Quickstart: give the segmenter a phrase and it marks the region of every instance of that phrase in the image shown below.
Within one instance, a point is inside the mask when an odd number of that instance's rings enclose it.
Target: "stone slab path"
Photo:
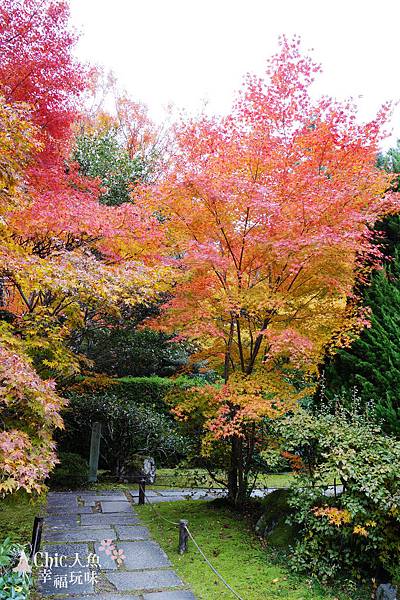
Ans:
[[[36,561],[39,567],[38,588],[43,598],[52,597],[58,600],[196,600],[193,594],[173,570],[167,556],[157,543],[151,540],[148,529],[142,525],[133,507],[138,501],[138,492],[77,491],[73,492],[52,492],[48,494],[47,515],[44,520],[43,541]],[[169,490],[169,495],[164,492],[146,492],[151,502],[184,499],[185,495]]]
[[[151,503],[167,502],[183,500],[212,500],[224,497],[228,494],[226,490],[214,488],[204,489],[183,488],[179,489],[175,488],[174,489],[152,490],[146,490],[147,501]],[[251,492],[251,496],[254,498],[262,498],[278,488],[266,488],[264,489],[256,489]],[[137,502],[139,493],[137,490],[133,490],[128,493],[132,496],[135,503]]]

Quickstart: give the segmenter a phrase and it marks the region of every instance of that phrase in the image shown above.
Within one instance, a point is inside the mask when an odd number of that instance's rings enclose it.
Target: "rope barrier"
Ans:
[[[194,544],[200,554],[206,563],[214,573],[218,577],[228,590],[230,590],[235,597],[239,600],[244,600],[227,582],[223,577],[211,563],[197,543],[187,526],[186,525],[186,530],[190,538]]]
[[[154,514],[160,519],[170,524],[176,526],[181,525],[177,522],[172,521],[168,519],[163,516],[155,509],[154,504],[150,502],[144,489],[143,488],[141,483],[139,483],[139,487],[143,489],[144,497],[146,501],[151,508]]]
[[[229,584],[224,578],[211,563],[205,554],[196,541],[194,537],[189,529],[187,525],[184,525],[185,530],[203,559],[209,567],[231,593],[239,600],[244,600]],[[143,489],[144,497],[147,502],[150,506],[154,514],[160,519],[171,525],[179,527],[181,526],[181,523],[172,521],[168,519],[163,516],[156,510],[154,505],[149,500],[143,488],[141,483],[138,485]]]

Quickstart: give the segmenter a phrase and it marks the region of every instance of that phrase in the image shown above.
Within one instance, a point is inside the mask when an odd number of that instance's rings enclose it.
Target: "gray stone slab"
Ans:
[[[254,498],[263,498],[274,490],[266,490],[256,489],[251,492],[251,497]]]
[[[79,494],[78,492],[49,492],[47,496],[47,501],[50,502],[54,502],[58,503],[65,502],[69,502],[76,501],[77,498]]]
[[[69,505],[64,506],[47,506],[47,512],[51,515],[61,515],[65,514],[69,515],[76,514],[89,514],[93,512],[91,507],[87,506]]]
[[[177,496],[190,495],[194,493],[194,490],[183,489],[175,490],[163,490],[158,493],[162,496],[165,496],[170,497]]]
[[[158,490],[157,492],[153,490],[146,490],[145,492],[147,497],[149,497],[158,496],[159,494]],[[129,492],[132,497],[138,497],[139,495],[139,490],[130,490]]]
[[[150,538],[149,532],[147,528],[142,526],[116,526],[115,528],[117,532],[119,540],[146,540]]]
[[[45,596],[69,592],[67,594],[90,593],[94,592],[94,585],[93,581],[86,581],[85,574],[89,577],[91,573],[89,569],[80,567],[76,568],[64,568],[60,567],[49,570],[45,569],[40,569],[38,576],[38,590]]]
[[[87,489],[82,489],[78,491],[78,495],[94,495],[98,494],[105,495],[109,495],[113,496],[120,495],[124,493],[124,490],[120,489],[102,489],[98,488],[94,489],[90,489],[86,488]]]
[[[78,502],[76,496],[72,497],[60,498],[56,497],[48,498],[47,501],[47,506],[50,507],[71,507],[78,506]]]
[[[179,590],[174,591],[168,591],[158,592],[146,594],[143,595],[144,600],[196,600],[194,595],[191,591]]]
[[[179,587],[183,585],[183,583],[173,570],[149,570],[148,571],[124,572],[107,573],[106,576],[109,581],[115,586],[118,591],[128,591],[145,590],[154,591],[169,587],[170,588]]]
[[[110,513],[104,514],[102,513],[84,514],[81,517],[81,524],[86,526],[87,525],[103,526],[104,525],[135,525],[139,523],[137,516],[132,512],[131,514],[127,513]]]
[[[77,553],[82,560],[83,556],[86,560],[89,552],[88,544],[76,543],[66,543],[64,544],[47,544],[42,547],[41,552],[47,552],[49,556],[54,557],[56,553],[60,556],[64,556],[68,557],[75,556]]]
[[[49,542],[53,541],[56,542],[78,542],[101,541],[105,539],[114,539],[116,535],[113,529],[107,528],[98,529],[81,527],[81,528],[65,530],[50,530],[46,532],[45,540]]]
[[[44,517],[44,522],[45,528],[58,529],[63,529],[71,527],[77,527],[78,521],[78,515],[65,517],[57,516],[52,516]]]
[[[124,560],[124,564],[127,569],[150,569],[154,568],[167,567],[171,565],[170,561],[164,551],[155,542],[151,541],[125,542],[118,542],[118,549],[123,551],[125,556]]]
[[[323,492],[325,496],[330,497],[334,496],[335,494],[335,488],[332,486],[330,486]],[[336,488],[336,494],[341,494],[343,491],[343,485],[337,485]]]
[[[126,496],[121,494],[116,496],[106,495],[101,494],[99,495],[82,495],[80,496],[81,500],[86,504],[84,505],[88,505],[89,501],[90,503],[101,502],[126,502],[127,500]]]
[[[117,570],[117,566],[116,562],[112,559],[110,555],[106,554],[105,550],[100,550],[101,544],[99,543],[95,543],[95,552],[99,558],[99,563],[101,571],[102,570]]]
[[[212,500],[212,499],[224,497],[226,494],[222,492],[223,493],[212,493],[200,492],[196,492],[189,498],[192,500]]]
[[[96,506],[96,502],[92,500],[83,500],[85,508],[86,507],[94,507]]]
[[[75,496],[82,492],[79,490],[65,490],[61,491],[51,491],[48,493],[48,497],[58,496],[62,495],[71,496]]]
[[[96,593],[93,597],[93,595],[87,596],[88,595],[82,596],[73,596],[73,598],[70,596],[57,596],[57,600],[89,600],[92,598],[96,598],[96,600],[141,600],[142,596],[133,595],[129,594],[109,594],[105,593],[101,594]]]
[[[154,504],[164,502],[172,502],[181,501],[185,500],[185,497],[181,496],[165,497],[167,496],[158,496],[156,497],[151,497],[146,500],[147,503]]]
[[[129,513],[132,512],[132,508],[131,504],[127,501],[114,501],[110,502],[106,501],[101,503],[101,508],[103,513],[108,513],[125,512]]]

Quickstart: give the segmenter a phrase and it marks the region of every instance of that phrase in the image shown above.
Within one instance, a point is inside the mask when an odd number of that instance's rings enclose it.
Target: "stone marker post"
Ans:
[[[97,475],[99,459],[100,450],[101,430],[101,423],[95,421],[92,425],[91,439],[90,452],[89,467],[89,471],[88,482],[97,482]]]

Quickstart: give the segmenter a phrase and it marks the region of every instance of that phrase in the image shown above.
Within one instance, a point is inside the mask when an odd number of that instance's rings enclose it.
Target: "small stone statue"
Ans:
[[[156,467],[154,458],[137,454],[133,454],[125,461],[120,471],[119,477],[121,481],[132,482],[136,482],[143,478],[146,484],[152,484],[155,482],[156,474]]]
[[[382,584],[377,588],[376,595],[376,600],[396,600],[398,599],[397,590],[390,584]]]

